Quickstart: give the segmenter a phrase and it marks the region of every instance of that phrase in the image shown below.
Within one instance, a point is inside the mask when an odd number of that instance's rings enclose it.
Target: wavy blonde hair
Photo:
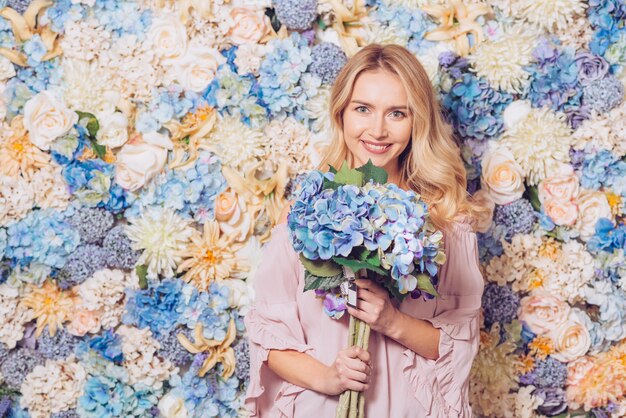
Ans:
[[[364,71],[385,70],[398,76],[407,91],[409,112],[413,118],[411,138],[407,147],[400,156],[401,178],[400,186],[418,192],[429,206],[431,219],[438,228],[445,229],[455,220],[464,215],[469,217],[470,222],[474,223],[478,214],[487,210],[472,201],[466,190],[467,182],[465,169],[458,146],[453,140],[451,128],[442,118],[440,108],[427,73],[417,59],[406,49],[398,45],[385,45],[371,44],[364,47],[348,61],[337,77],[332,88],[330,100],[331,132],[331,142],[318,168],[326,172],[330,165],[337,168],[346,159],[353,168],[353,158],[347,147],[343,135],[343,113],[350,101],[356,79]]]

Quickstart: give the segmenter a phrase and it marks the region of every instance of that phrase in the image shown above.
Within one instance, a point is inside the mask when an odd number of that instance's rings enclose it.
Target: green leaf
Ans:
[[[305,270],[305,274],[304,278],[305,280],[304,291],[321,289],[319,290],[328,290],[339,286],[345,279],[343,272],[337,275],[329,277],[322,277],[316,276]]]
[[[331,180],[329,180],[326,178],[324,178],[323,183],[323,189],[330,189],[337,190],[342,184],[336,182]]]
[[[386,271],[379,267],[374,266],[366,261],[357,260],[334,257],[333,256],[333,260],[338,264],[348,267],[355,272],[361,269],[365,269],[370,270],[383,275],[385,275],[388,273]]]
[[[539,199],[538,192],[538,188],[535,186],[533,186],[528,188],[529,199],[533,208],[537,211],[541,211],[541,203]]]
[[[380,267],[381,265],[380,258],[379,258],[377,253],[373,253],[373,255],[366,260],[369,264],[376,267]]]
[[[138,277],[139,279],[139,285],[141,289],[148,289],[147,274],[148,267],[145,265],[137,265],[135,269]]]
[[[106,146],[99,145],[96,141],[95,139],[90,139],[91,145],[93,150],[98,157],[103,161],[106,154]]]
[[[85,126],[89,133],[90,137],[95,139],[100,128],[99,123],[96,117],[91,113],[78,111],[76,112],[79,117],[79,121]],[[86,119],[86,121],[82,120]]]
[[[432,284],[428,275],[424,274],[420,274],[416,277],[418,282],[417,287],[418,289],[427,293],[433,296],[438,297],[439,295],[437,291]]]
[[[336,174],[337,173],[337,169],[331,165],[329,165],[329,172],[334,173],[332,174]]]
[[[313,261],[306,259],[301,253],[299,258],[306,271],[308,271],[313,275],[320,277],[330,277],[335,276],[342,273],[342,268],[333,261],[331,260],[319,260]]]
[[[364,175],[365,182],[372,180],[376,183],[383,184],[387,183],[388,179],[388,173],[382,168],[376,167],[372,162],[370,158],[366,164],[356,169]]]
[[[355,169],[349,169],[348,164],[345,160],[340,169],[335,175],[334,181],[341,184],[348,185],[353,185],[358,187],[362,187],[364,183],[364,177],[363,173]]]

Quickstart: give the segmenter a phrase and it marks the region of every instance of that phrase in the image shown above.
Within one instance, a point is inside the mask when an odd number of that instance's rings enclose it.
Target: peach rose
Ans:
[[[569,386],[577,385],[593,367],[595,365],[590,357],[583,356],[573,361],[568,363],[567,368],[567,379],[566,383],[568,387]]]
[[[557,225],[566,225],[570,226],[576,223],[578,216],[578,208],[576,204],[570,201],[549,200],[543,204],[545,212],[552,220]]]
[[[219,211],[216,204],[216,218],[219,222],[220,229],[224,234],[234,236],[236,241],[242,242],[247,239],[252,229],[252,213],[247,210],[247,206],[243,197],[231,192],[227,195],[223,193],[221,195],[221,202],[217,202],[221,207]]]
[[[524,191],[524,179],[523,170],[515,160],[511,151],[503,147],[498,147],[487,152],[483,160],[481,182],[484,188],[489,194],[495,203],[501,205],[513,202],[521,197]]]
[[[228,33],[228,35],[233,43],[239,45],[246,43],[256,43],[268,33],[269,28],[266,17],[262,14],[255,10],[247,8],[235,8],[231,10],[230,16],[235,23]]]
[[[230,189],[221,193],[220,193],[216,199],[215,204],[215,219],[221,222],[227,221],[233,217],[238,208],[237,203],[237,194]]]
[[[558,170],[557,174],[540,182],[538,189],[539,198],[542,204],[548,201],[570,202],[578,196],[579,190],[579,181],[577,177],[574,173],[572,167],[568,165],[564,165]]]
[[[67,330],[70,334],[81,337],[88,333],[94,333],[99,331],[101,327],[100,317],[101,313],[100,311],[89,310],[79,305],[72,313],[72,320],[67,326]]]
[[[591,344],[590,334],[585,325],[581,323],[573,314],[571,319],[552,331],[548,336],[553,340],[556,352],[552,356],[556,359],[562,362],[571,362],[585,355],[589,349]]]
[[[612,219],[611,209],[605,194],[601,192],[592,190],[583,190],[579,195],[577,200],[578,208],[578,214],[576,228],[580,233],[581,239],[588,241],[595,233],[595,225],[600,218],[605,218]]]
[[[566,322],[568,318],[571,308],[567,303],[543,290],[537,290],[525,297],[520,302],[520,320],[525,322],[532,332],[539,335],[544,335]]]

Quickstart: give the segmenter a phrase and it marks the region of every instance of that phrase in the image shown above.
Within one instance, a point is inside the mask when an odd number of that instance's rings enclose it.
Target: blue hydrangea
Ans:
[[[10,397],[5,395],[0,399],[0,417],[4,417],[7,416],[10,411],[11,408],[13,403]]]
[[[71,0],[58,0],[53,3],[51,7],[47,8],[45,12],[41,23],[45,25],[48,21],[52,30],[58,33],[63,33],[65,25],[69,21],[75,21],[83,19],[87,14],[81,4],[73,4]]]
[[[504,238],[509,241],[517,234],[526,234],[532,231],[534,225],[537,218],[536,212],[534,210],[531,203],[527,199],[522,198],[505,205],[497,205],[495,211],[494,218],[494,222],[504,228],[505,233]]]
[[[306,72],[308,67],[312,63],[311,51],[305,38],[295,31],[289,38],[270,41],[271,50],[265,57],[259,69],[259,83],[263,101],[269,105],[269,110],[273,116],[292,114],[304,106],[310,97],[316,94],[321,81],[318,77]]]
[[[518,310],[520,303],[519,295],[513,291],[509,286],[500,286],[495,283],[488,283],[485,287],[482,299],[482,303],[485,325],[488,327],[497,322],[504,324],[510,323],[517,318]]]
[[[68,221],[73,228],[78,231],[82,243],[94,244],[102,242],[108,231],[113,227],[114,221],[113,215],[109,212],[100,208],[81,208],[74,213],[68,220]]]
[[[7,106],[7,117],[11,118],[22,113],[24,104],[34,96],[35,92],[29,88],[27,84],[22,81],[17,77],[9,79],[3,92],[2,93],[2,98]]]
[[[83,282],[90,277],[97,271],[107,267],[107,256],[106,252],[101,246],[93,244],[80,245],[74,252],[69,255],[65,264],[58,274],[57,279],[61,288],[68,289]]]
[[[370,13],[370,17],[383,25],[391,28],[396,36],[403,38],[407,40],[407,47],[412,53],[416,54],[434,45],[434,43],[425,39],[426,33],[434,29],[436,25],[432,19],[424,12],[418,8],[406,7],[400,4],[391,4],[387,2],[375,1],[375,6]]]
[[[27,57],[27,61],[28,65],[32,67],[41,64],[43,57],[48,53],[46,46],[45,46],[41,37],[39,34],[35,34],[28,40],[22,45],[23,51]]]
[[[33,262],[41,263],[52,267],[59,268],[63,267],[67,258],[76,248],[79,242],[79,235],[64,218],[62,213],[52,210],[34,210],[21,220],[8,226],[6,230],[7,238],[7,245],[5,251],[5,256],[21,266],[25,266]]]
[[[604,218],[600,218],[595,225],[595,234],[588,240],[587,245],[588,249],[593,252],[605,251],[611,253],[617,249],[626,249],[626,225],[621,223],[615,226],[610,219]]]
[[[195,93],[184,91],[181,86],[175,84],[168,86],[168,89],[162,88],[155,89],[153,93],[153,98],[146,109],[138,115],[136,127],[138,131],[144,133],[155,132],[162,128],[164,124],[174,119],[181,119],[196,106],[197,96]]]
[[[578,78],[578,65],[575,58],[574,51],[569,48],[559,49],[559,46],[544,37],[533,51],[535,63],[526,68],[532,77],[528,93],[528,97],[534,107],[549,107],[554,110],[566,113],[580,107],[582,94]]]
[[[207,101],[208,105],[215,107],[222,113],[226,113],[230,115],[238,115],[245,124],[255,127],[260,126],[266,122],[267,112],[267,105],[260,99],[261,93],[259,84],[255,76],[251,74],[240,76],[229,65],[222,65],[218,70],[216,76],[211,83],[204,96]]]
[[[126,234],[124,225],[119,225],[109,230],[103,241],[103,247],[105,251],[106,258],[106,265],[112,269],[122,269],[127,270],[133,268],[141,254],[141,252],[132,249],[130,240]]]
[[[620,36],[626,29],[623,22],[626,20],[626,3],[621,0],[589,0],[587,11],[587,15],[590,23],[595,32],[589,46],[591,50],[598,55],[604,55],[607,49],[610,45],[618,40]]]
[[[183,301],[181,292],[184,283],[178,279],[168,279],[158,283],[150,283],[149,289],[141,290],[127,290],[127,295],[126,312],[123,317],[123,323],[130,325],[134,325],[140,328],[144,328],[148,327],[154,335],[170,332],[178,323]]]
[[[477,234],[478,247],[479,251],[479,256],[481,263],[487,263],[491,258],[499,256],[503,254],[502,238],[503,240],[506,233],[506,231],[503,226],[492,223],[492,224],[489,230],[483,233],[479,232]]]
[[[289,30],[302,31],[309,29],[317,16],[317,0],[273,0],[272,3],[277,17],[282,24],[286,26]]]
[[[495,138],[501,134],[503,130],[502,114],[507,106],[512,102],[513,97],[508,93],[491,88],[485,79],[477,77],[471,73],[465,72],[455,80],[450,91],[443,93],[442,105],[457,134],[463,139],[472,138],[483,141]]]
[[[111,32],[114,36],[119,37],[126,35],[134,35],[143,40],[152,21],[152,12],[150,8],[143,9],[139,3],[133,1],[105,0],[96,0],[92,10],[94,15],[105,29]]]
[[[138,195],[132,206],[124,213],[127,218],[139,216],[149,206],[161,206],[173,209],[180,215],[186,218],[192,218],[198,222],[203,223],[214,218],[214,206],[217,195],[227,188],[227,183],[221,172],[221,165],[218,158],[208,151],[201,151],[193,167],[173,170],[169,169],[155,178],[153,182]]]
[[[123,360],[122,343],[121,337],[113,332],[114,331],[110,329],[92,337],[80,346],[79,351],[83,353],[89,350],[92,350],[98,354],[104,359],[117,364],[121,364]]]
[[[312,47],[312,62],[309,68],[309,71],[321,79],[323,84],[332,85],[334,82],[337,76],[347,61],[347,57],[344,51],[338,46],[330,42],[323,42]]]
[[[142,384],[130,385],[118,379],[107,376],[93,376],[87,380],[83,389],[83,393],[78,400],[77,411],[81,417],[92,418],[106,418],[138,416],[143,417],[152,416],[151,410],[157,403],[162,391]]]
[[[17,72],[17,78],[23,82],[32,92],[37,93],[47,89],[51,85],[59,85],[61,82],[61,67],[58,59],[54,59],[35,64],[28,67],[19,68]]]
[[[5,252],[5,250],[7,246],[7,233],[5,228],[0,227],[0,259],[4,258]]]
[[[608,150],[603,149],[596,153],[588,152],[585,156],[581,171],[581,184],[584,188],[597,190],[601,187],[608,187],[612,189],[614,193],[626,196],[626,185],[623,180],[626,175],[626,162],[620,159]]]
[[[624,89],[621,81],[614,77],[610,76],[592,82],[583,87],[583,104],[596,112],[600,114],[608,112],[622,103],[624,94]]]

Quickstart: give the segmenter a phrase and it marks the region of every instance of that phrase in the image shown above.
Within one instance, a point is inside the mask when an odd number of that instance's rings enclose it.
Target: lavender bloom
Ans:
[[[26,348],[15,348],[17,349],[10,350],[0,366],[0,373],[1,373],[5,383],[10,389],[19,390],[25,378],[36,366],[44,364],[45,360],[42,356],[32,349]]]
[[[545,360],[537,360],[533,373],[535,377],[533,384],[539,388],[558,388],[564,386],[567,378],[567,367],[565,363],[562,363],[552,357],[548,356]]]
[[[80,339],[70,334],[64,330],[59,330],[53,338],[46,332],[42,333],[38,340],[36,341],[37,345],[37,351],[46,358],[49,359],[58,360],[65,359],[71,355],[80,341]]]
[[[89,244],[79,247],[69,256],[65,265],[61,270],[58,277],[59,281],[59,285],[63,290],[82,283],[88,278],[92,276],[97,271],[106,268],[107,255],[105,250],[100,246],[92,244]]]
[[[340,71],[347,61],[347,57],[343,50],[338,46],[329,42],[324,42],[313,47],[311,55],[312,57],[312,62],[309,67],[309,71],[317,76],[321,79],[323,84],[331,85],[334,81]]]
[[[317,0],[273,0],[272,4],[273,4],[278,20],[290,30],[303,31],[310,28],[317,15]]]
[[[578,78],[581,85],[586,86],[595,81],[602,79],[609,72],[610,66],[608,62],[602,57],[587,51],[580,51],[575,56],[575,61],[578,67]]]
[[[611,76],[591,82],[583,88],[583,104],[593,110],[599,113],[605,113],[622,103],[623,99],[624,91],[622,83],[616,78]]]
[[[126,234],[123,225],[118,225],[110,230],[104,239],[103,244],[107,258],[106,263],[109,268],[116,269],[122,269],[126,270],[134,268],[137,261],[141,254],[141,252],[132,249],[130,240]]]
[[[525,234],[531,232],[537,217],[530,202],[523,198],[517,200],[505,205],[498,205],[495,211],[494,222],[499,226],[503,226],[505,230],[505,239],[510,241],[515,234]]]
[[[520,304],[519,296],[508,286],[500,286],[495,283],[490,283],[486,285],[482,298],[482,302],[485,325],[488,327],[497,322],[504,324],[509,323],[517,317]]]
[[[194,340],[193,331],[185,327],[179,327],[167,333],[159,334],[154,336],[161,346],[158,352],[161,356],[171,361],[175,366],[182,366],[191,363],[193,359],[193,355],[184,348],[178,339],[177,335],[181,333],[183,334],[192,341]]]
[[[235,375],[240,381],[245,382],[249,381],[250,358],[248,339],[244,338],[240,338],[237,342],[233,347],[235,354],[236,362],[236,366]]]
[[[80,238],[82,243],[87,243],[91,244],[100,243],[103,239],[108,231],[113,227],[114,219],[112,213],[100,208],[82,208],[75,211],[75,213],[67,220],[73,228],[79,232]]]
[[[555,416],[560,414],[567,410],[567,402],[565,396],[565,391],[561,388],[541,388],[543,389],[538,389],[533,392],[535,396],[542,398],[544,401],[542,405],[537,408],[539,412],[548,416]]]

